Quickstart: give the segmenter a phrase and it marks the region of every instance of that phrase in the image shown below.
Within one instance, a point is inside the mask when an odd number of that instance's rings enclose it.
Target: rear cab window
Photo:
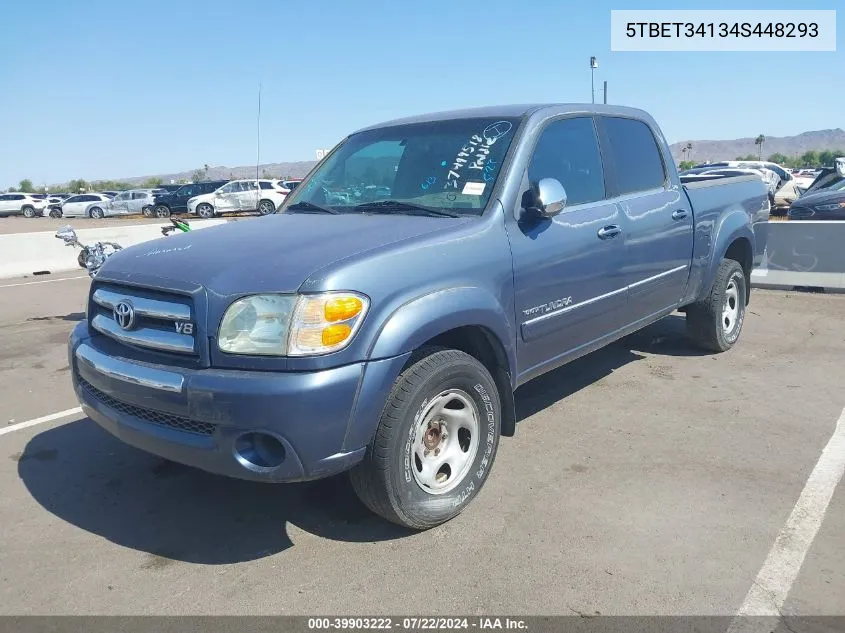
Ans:
[[[643,121],[633,118],[615,117],[602,115],[598,117],[607,146],[605,156],[608,167],[613,169],[615,185],[614,195],[625,195],[665,188],[667,181],[667,174],[662,155],[651,128]]]

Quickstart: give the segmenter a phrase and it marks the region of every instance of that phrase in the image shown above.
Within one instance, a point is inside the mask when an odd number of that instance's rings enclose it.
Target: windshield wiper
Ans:
[[[323,206],[307,201],[299,201],[288,207],[285,211],[302,211],[306,210],[315,211],[332,214],[339,214],[339,211],[336,210],[329,207]]]
[[[426,215],[430,216],[458,218],[463,216],[440,208],[440,209],[398,200],[382,200],[384,201],[369,202],[356,205],[351,208],[363,211],[368,211],[389,213],[394,212],[407,212],[411,211],[415,215]]]

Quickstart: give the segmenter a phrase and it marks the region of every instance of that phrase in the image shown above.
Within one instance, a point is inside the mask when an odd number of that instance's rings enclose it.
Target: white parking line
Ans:
[[[81,407],[78,407],[66,410],[51,414],[38,418],[0,428],[0,436],[19,430],[73,415],[82,413]]]
[[[743,631],[771,630],[769,618],[742,619],[748,616],[778,616],[823,520],[834,491],[845,473],[845,409],[843,409],[832,436],[823,451],[788,519],[778,535],[763,565],[728,631],[732,633]]]
[[[70,277],[66,278],[42,280],[36,281],[15,283],[11,284],[0,285],[0,288],[4,288],[22,286],[38,284],[48,283],[52,283],[64,281],[83,279],[88,279],[89,277],[87,274],[82,276]]]

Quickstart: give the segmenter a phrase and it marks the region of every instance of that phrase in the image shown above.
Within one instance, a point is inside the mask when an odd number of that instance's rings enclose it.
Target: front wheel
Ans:
[[[104,212],[101,208],[97,207],[93,207],[89,212],[90,218],[95,219],[100,219],[104,218]]]
[[[164,205],[159,205],[155,207],[155,216],[159,218],[167,218],[171,216],[171,212],[168,206]]]
[[[212,218],[215,214],[214,208],[210,204],[204,203],[199,205],[196,209],[198,216],[204,218]]]
[[[712,286],[707,296],[687,308],[686,321],[688,335],[697,346],[707,351],[718,352],[726,351],[735,345],[740,335],[746,311],[747,282],[743,269],[736,260],[724,259],[720,264]]]
[[[51,209],[48,215],[52,218],[61,218],[62,216],[62,211],[58,209]]]
[[[489,474],[497,451],[501,425],[500,398],[491,374],[477,359],[463,352],[451,349],[433,348],[419,351],[393,385],[374,437],[363,461],[350,472],[352,486],[361,501],[372,511],[390,521],[413,529],[424,530],[446,522],[463,511],[480,490]]]
[[[22,210],[23,216],[27,218],[32,218],[36,216],[35,209],[31,206],[26,206],[22,208]]]

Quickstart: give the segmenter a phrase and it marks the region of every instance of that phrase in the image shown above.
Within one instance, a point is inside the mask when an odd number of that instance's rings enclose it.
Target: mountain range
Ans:
[[[776,137],[766,137],[762,152],[764,158],[775,153],[780,153],[789,157],[798,156],[809,150],[845,150],[845,131],[841,128],[805,132],[794,136]],[[758,148],[754,143],[756,136],[731,140],[685,140],[670,144],[670,148],[677,163],[686,158],[682,150],[689,142],[693,146],[689,159],[698,162],[724,160],[733,160],[740,156],[758,153]],[[258,168],[259,175],[266,174],[276,178],[299,178],[307,174],[317,161],[296,161],[260,164]],[[249,178],[256,174],[256,165],[235,167],[219,166],[208,166],[207,179],[232,179]],[[137,186],[151,177],[161,178],[163,183],[177,182],[183,179],[190,179],[195,170],[172,173],[165,173],[116,179]]]
[[[845,131],[841,128],[805,132],[794,136],[776,137],[766,136],[762,149],[763,158],[779,153],[789,157],[797,157],[808,151],[845,150]],[[727,160],[735,160],[738,156],[759,155],[759,150],[755,142],[756,136],[731,140],[685,140],[669,145],[676,162],[686,159],[682,150],[689,142],[693,146],[688,160],[699,162]]]

